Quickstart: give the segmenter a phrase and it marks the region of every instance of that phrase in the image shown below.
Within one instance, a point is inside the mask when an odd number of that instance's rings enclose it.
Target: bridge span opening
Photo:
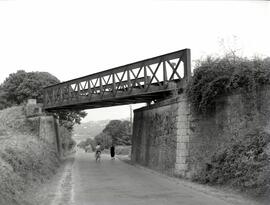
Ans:
[[[69,110],[78,110],[100,108],[131,104],[144,103],[148,103],[148,106],[135,110],[133,123],[132,142],[131,161],[171,175],[178,174],[185,175],[187,168],[187,142],[184,140],[188,137],[181,131],[188,129],[184,126],[188,121],[188,110],[187,101],[183,92],[191,75],[191,66],[190,49],[185,49],[140,61],[89,75],[46,87],[44,89],[44,108],[46,111]]]

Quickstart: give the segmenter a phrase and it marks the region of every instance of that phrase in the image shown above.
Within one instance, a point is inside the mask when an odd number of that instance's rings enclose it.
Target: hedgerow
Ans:
[[[266,84],[270,84],[270,63],[269,58],[265,59],[254,59],[250,60],[245,58],[231,58],[227,57],[221,58],[214,58],[208,57],[208,58],[200,62],[199,63],[194,71],[194,74],[187,87],[187,95],[195,111],[199,113],[209,113],[212,109],[214,107],[215,101],[219,96],[226,94],[234,90],[239,88],[244,89],[248,93],[252,93],[259,87]]]

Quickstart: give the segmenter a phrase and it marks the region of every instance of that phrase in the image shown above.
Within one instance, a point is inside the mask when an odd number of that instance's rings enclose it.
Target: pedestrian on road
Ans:
[[[113,159],[114,161],[115,157],[115,146],[113,144],[110,149],[111,159]]]

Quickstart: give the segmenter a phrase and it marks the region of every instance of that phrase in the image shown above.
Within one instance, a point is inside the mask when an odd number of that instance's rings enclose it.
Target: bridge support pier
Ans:
[[[189,123],[191,114],[190,113],[190,108],[186,96],[182,94],[146,107],[138,109],[134,111],[134,119],[132,143],[132,161],[169,175],[174,175],[184,177],[189,177],[188,170],[189,172],[189,156],[190,128]]]
[[[190,132],[190,118],[191,114],[190,111],[190,106],[185,95],[182,95],[178,100],[177,105],[178,109],[177,118],[177,132],[176,139],[177,137],[176,150],[176,154],[175,171],[175,175],[177,175],[189,178],[188,174],[189,166],[189,157],[190,153],[189,152]]]

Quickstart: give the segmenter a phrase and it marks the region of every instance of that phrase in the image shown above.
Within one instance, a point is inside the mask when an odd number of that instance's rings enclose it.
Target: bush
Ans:
[[[59,126],[59,132],[61,137],[61,141],[62,151],[67,152],[71,151],[76,145],[76,141],[72,138],[72,132],[70,130],[63,126]]]
[[[246,135],[245,137],[240,139],[236,139],[230,146],[218,151],[212,155],[210,162],[205,164],[203,169],[200,172],[193,176],[193,180],[203,183],[208,183],[217,185],[221,185],[226,184],[247,192],[255,196],[266,195],[270,190],[270,157],[269,153],[270,139],[270,134],[263,132],[256,131]]]
[[[200,62],[194,72],[194,75],[190,81],[187,88],[187,95],[189,99],[193,106],[194,110],[200,113],[209,113],[214,108],[215,100],[220,96],[239,88],[245,89],[249,93],[253,93],[252,91],[256,90],[260,85],[270,84],[270,64],[269,60],[265,59],[256,59],[250,60],[242,58],[234,58],[232,59],[227,57],[221,58],[214,58],[208,57],[207,59]]]
[[[18,136],[8,136],[10,137],[2,141],[0,148],[0,172],[1,170],[0,179],[0,204],[30,204],[27,192],[30,188],[34,188],[42,183],[54,175],[59,164],[59,159],[53,147],[45,142],[38,139],[34,136],[26,135],[22,135]]]
[[[116,154],[119,155],[130,155],[131,151],[131,146],[116,146],[115,151]]]
[[[96,146],[96,141],[90,138],[88,138],[84,141],[81,141],[77,146],[81,148],[81,149],[85,149],[87,152],[91,146],[91,151],[94,151]]]

